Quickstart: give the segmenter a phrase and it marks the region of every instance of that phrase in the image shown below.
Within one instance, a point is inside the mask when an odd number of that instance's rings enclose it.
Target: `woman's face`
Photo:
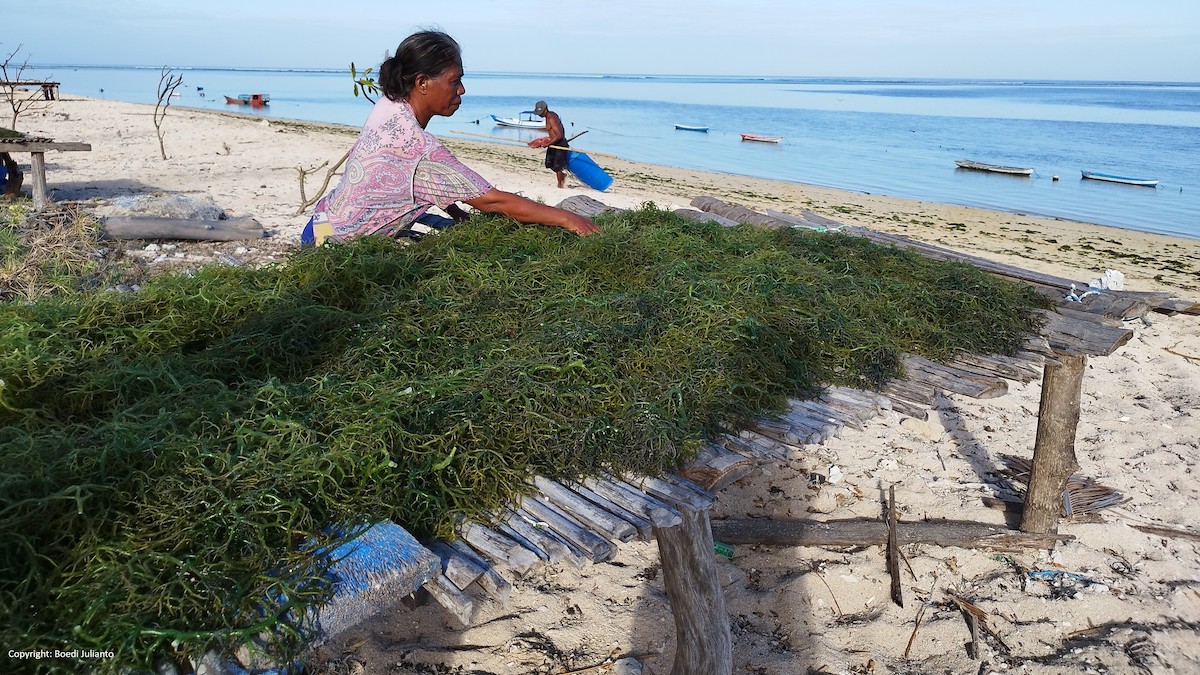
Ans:
[[[465,88],[462,83],[463,71],[461,64],[454,64],[441,74],[428,80],[427,85],[425,102],[429,111],[434,114],[444,116],[451,116],[457,111],[461,104],[461,97],[465,92]]]

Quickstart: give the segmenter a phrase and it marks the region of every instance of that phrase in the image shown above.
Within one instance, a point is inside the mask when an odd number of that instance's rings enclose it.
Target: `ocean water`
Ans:
[[[1103,224],[1200,239],[1200,83],[947,80],[474,73],[467,70],[463,105],[452,118],[434,118],[429,127],[435,134],[454,137],[458,131],[526,141],[537,133],[495,126],[489,115],[514,116],[544,98],[561,115],[570,135],[586,132],[571,144],[581,150],[614,155],[632,161],[745,175],[873,193]],[[174,105],[247,112],[270,117],[360,125],[370,111],[370,102],[353,96],[348,70],[308,71],[178,68],[185,80]],[[154,104],[160,68],[59,66],[37,66],[37,76],[61,81],[63,93]],[[1030,178],[957,169],[957,158],[1035,168]],[[1081,170],[1160,180],[1156,189],[1082,180]],[[257,110],[225,105],[223,96],[262,92],[271,94],[270,106]],[[742,142],[741,132],[785,136],[780,144]],[[675,130],[674,123],[709,126],[709,133]]]

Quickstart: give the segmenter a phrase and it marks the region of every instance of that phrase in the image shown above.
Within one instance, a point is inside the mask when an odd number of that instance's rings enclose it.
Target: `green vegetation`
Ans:
[[[111,648],[119,657],[96,664],[103,670],[240,642],[267,631],[276,657],[291,658],[305,643],[299,616],[326,597],[318,551],[337,542],[327,527],[393,519],[420,536],[450,536],[458,518],[485,518],[521,492],[534,473],[565,480],[606,470],[660,474],[687,460],[704,434],[735,426],[831,382],[871,388],[897,375],[902,352],[943,360],[957,352],[1011,353],[1034,326],[1039,296],[960,264],[937,263],[852,236],[699,224],[650,208],[600,218],[605,233],[582,240],[555,229],[521,227],[506,219],[482,217],[409,247],[376,238],[296,252],[283,265],[262,269],[212,267],[148,280],[137,293],[64,293],[38,301],[0,304],[0,601],[5,617],[0,640],[8,649]]]
[[[0,205],[0,302],[18,300],[28,301],[59,294],[93,289],[102,284],[122,281],[132,270],[97,253],[94,245],[100,228],[98,219],[72,208],[31,212],[28,197]]]

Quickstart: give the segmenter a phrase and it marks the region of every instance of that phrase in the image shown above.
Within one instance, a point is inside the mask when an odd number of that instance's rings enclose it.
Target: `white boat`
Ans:
[[[985,163],[972,160],[956,160],[956,165],[961,168],[975,170],[1016,175],[1031,176],[1034,170],[1033,168],[998,165]]]
[[[545,120],[532,111],[522,111],[517,118],[505,118],[495,115],[490,115],[496,124],[500,126],[542,130],[546,130],[546,124]]]
[[[1095,172],[1082,171],[1082,178],[1087,179],[1141,186],[1156,187],[1159,181],[1152,179],[1135,178]]]
[[[673,126],[678,130],[683,130],[701,132],[709,132],[709,126],[704,126],[690,125],[677,123]]]

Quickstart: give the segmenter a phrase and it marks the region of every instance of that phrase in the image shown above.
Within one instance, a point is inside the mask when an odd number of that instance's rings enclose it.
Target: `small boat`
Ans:
[[[1082,171],[1082,178],[1087,179],[1141,186],[1152,187],[1156,187],[1159,181],[1152,179],[1134,178],[1094,172]]]
[[[742,141],[752,141],[770,143],[778,143],[782,141],[784,137],[782,136],[770,136],[754,134],[744,133],[740,134]]]
[[[689,125],[676,123],[674,126],[676,130],[680,130],[702,132],[709,132],[709,126],[703,126]]]
[[[991,164],[969,160],[956,160],[956,165],[961,168],[982,171],[1007,174],[1028,176],[1032,175],[1034,168],[1008,166]]]
[[[500,126],[542,130],[547,129],[545,120],[532,111],[522,111],[517,118],[504,118],[494,115],[490,115],[496,124]]]
[[[269,94],[241,94],[236,98],[225,96],[225,100],[227,104],[234,104],[256,106],[263,106],[268,104],[270,99]]]

